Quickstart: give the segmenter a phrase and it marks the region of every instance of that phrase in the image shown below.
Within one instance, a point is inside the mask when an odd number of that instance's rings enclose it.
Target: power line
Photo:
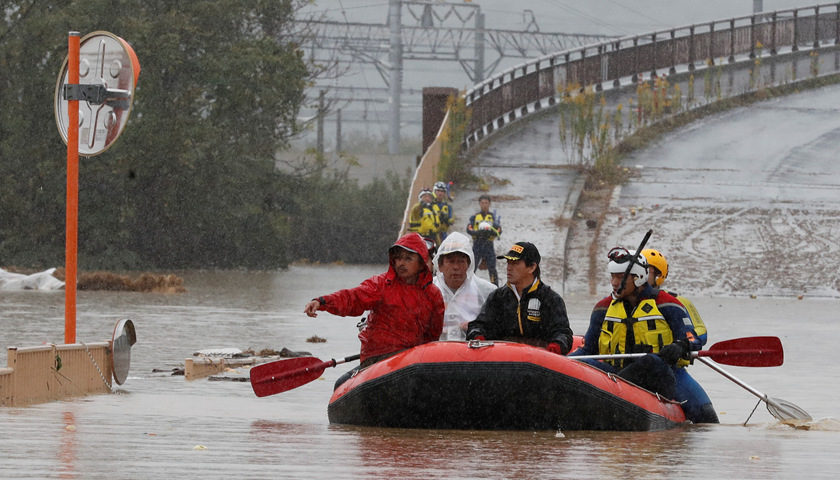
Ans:
[[[530,30],[505,30],[484,28],[484,16],[477,4],[402,0],[356,5],[351,9],[360,9],[369,7],[396,6],[408,13],[404,17],[400,12],[397,32],[400,39],[399,53],[394,57],[391,27],[384,23],[364,23],[351,21],[342,0],[338,0],[340,10],[330,9],[323,12],[340,12],[340,20],[299,20],[301,30],[310,33],[302,38],[302,47],[313,61],[341,66],[360,75],[363,87],[348,90],[337,76],[330,86],[317,85],[318,89],[327,88],[329,105],[341,103],[346,106],[355,101],[364,102],[380,125],[389,125],[393,137],[400,135],[393,125],[403,122],[399,119],[399,109],[393,110],[401,101],[394,102],[391,98],[400,99],[390,84],[396,78],[399,83],[398,91],[417,96],[422,91],[403,88],[404,79],[395,73],[395,68],[402,73],[404,62],[415,64],[421,61],[428,65],[413,71],[415,76],[435,77],[439,81],[470,85],[475,84],[487,77],[507,59],[529,59],[611,38],[610,36],[575,33],[540,32],[532,15]],[[462,80],[452,80],[442,74],[449,73],[457,75],[458,69],[445,69],[438,66],[441,62],[459,62]],[[370,66],[378,72],[382,82],[378,85],[367,75]],[[388,101],[390,116],[385,122],[379,109]],[[484,56],[489,54],[492,61],[485,63]]]

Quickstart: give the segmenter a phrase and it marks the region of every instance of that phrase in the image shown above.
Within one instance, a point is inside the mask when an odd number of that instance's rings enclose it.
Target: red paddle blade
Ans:
[[[709,350],[697,352],[699,356],[711,357],[711,359],[718,363],[730,365],[752,367],[765,367],[782,366],[784,359],[784,355],[781,340],[777,337],[768,336],[764,337],[746,337],[718,342],[711,346]]]
[[[314,357],[301,357],[281,360],[255,366],[250,371],[250,377],[251,385],[257,397],[262,397],[287,391],[293,389],[317,379],[331,363],[322,361]]]

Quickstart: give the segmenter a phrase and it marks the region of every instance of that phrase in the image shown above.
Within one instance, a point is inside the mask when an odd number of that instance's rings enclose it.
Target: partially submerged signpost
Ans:
[[[60,399],[68,396],[110,391],[112,378],[119,385],[127,379],[130,360],[130,348],[137,340],[132,320],[122,319],[116,325],[110,342],[76,343],[76,309],[78,222],[79,156],[91,157],[104,152],[116,141],[127,123],[140,70],[138,59],[130,45],[124,40],[108,32],[97,31],[81,38],[79,32],[70,32],[68,54],[58,78],[55,93],[55,116],[59,131],[67,146],[67,171],[65,289],[65,345],[51,345],[27,348],[9,347],[8,363],[10,368],[0,369],[0,405],[21,405]]]
[[[140,70],[138,59],[130,45],[123,39],[107,32],[96,31],[80,39],[79,32],[70,32],[68,38],[68,54],[58,78],[55,95],[55,114],[59,132],[67,145],[67,172],[65,286],[65,344],[75,343],[77,269],[79,154],[89,157],[102,153],[114,143],[126,125],[133,101],[134,91]]]

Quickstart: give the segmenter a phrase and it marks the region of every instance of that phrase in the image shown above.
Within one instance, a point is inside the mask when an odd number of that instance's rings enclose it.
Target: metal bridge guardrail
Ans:
[[[472,118],[466,132],[465,147],[468,151],[509,123],[558,103],[561,93],[558,88],[566,85],[593,86],[599,92],[606,84],[616,87],[635,82],[645,75],[674,74],[680,65],[691,71],[714,63],[715,59],[726,58],[729,63],[753,59],[765,50],[772,56],[828,46],[840,46],[840,3],[824,4],[721,20],[635,35],[543,56],[507,70],[478,84],[465,93],[468,108],[472,108]]]
[[[465,133],[463,151],[468,154],[491,136],[514,122],[558,104],[567,86],[589,87],[608,93],[612,105],[631,104],[639,81],[663,75],[684,94],[688,109],[769,86],[840,72],[840,3],[817,5],[685,26],[616,39],[543,56],[509,69],[476,85],[464,93],[467,106],[471,111],[471,120]],[[423,157],[413,178],[400,233],[407,231],[409,211],[422,187],[431,185],[437,178],[442,127],[435,141],[437,148],[430,148]],[[815,59],[818,70],[823,57],[813,58],[809,54],[833,52],[833,64],[818,72],[813,72]],[[708,77],[694,83],[691,77],[696,70]],[[710,94],[707,80],[719,89]]]

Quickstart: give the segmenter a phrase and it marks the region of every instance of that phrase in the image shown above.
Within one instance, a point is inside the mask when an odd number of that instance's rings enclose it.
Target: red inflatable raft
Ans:
[[[329,403],[328,414],[331,423],[384,427],[446,429],[524,430],[598,430],[643,431],[671,429],[686,421],[680,406],[613,375],[608,374],[581,362],[524,344],[501,342],[434,342],[407,350],[362,370],[335,390]]]

